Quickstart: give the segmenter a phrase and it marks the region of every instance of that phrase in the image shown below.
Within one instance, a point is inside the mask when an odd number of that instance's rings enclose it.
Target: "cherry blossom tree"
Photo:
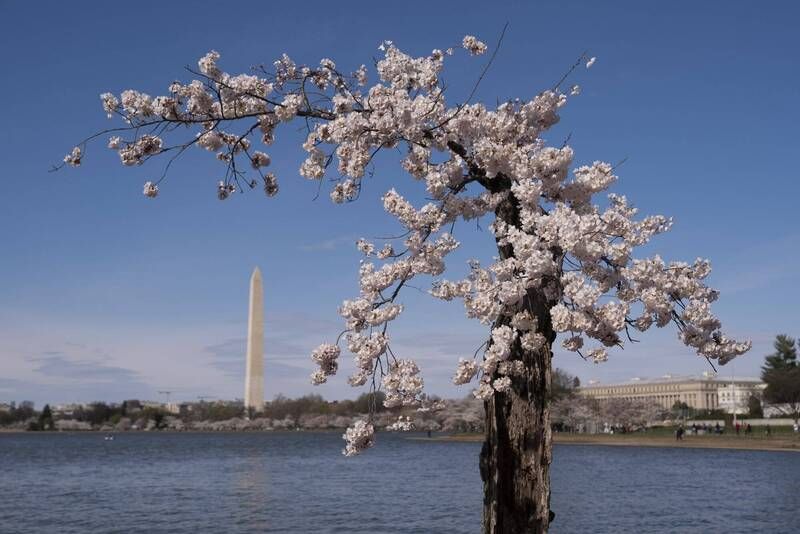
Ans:
[[[597,417],[598,423],[607,425],[624,427],[632,429],[646,427],[648,424],[663,420],[668,411],[658,404],[652,401],[637,399],[613,398],[600,403]]]
[[[554,423],[559,423],[565,426],[569,432],[582,431],[587,423],[592,422],[598,423],[596,400],[579,395],[571,395],[554,401],[551,406],[551,421]]]
[[[546,532],[551,519],[549,469],[551,461],[550,393],[552,348],[560,334],[563,347],[592,362],[605,362],[610,348],[623,346],[633,332],[674,324],[681,341],[705,358],[723,364],[750,349],[750,344],[725,337],[710,307],[719,294],[703,282],[711,270],[708,260],[666,263],[660,256],[636,258],[633,251],[670,227],[671,220],[662,216],[639,217],[627,198],[613,193],[600,198],[617,179],[613,165],[599,161],[577,166],[570,146],[549,146],[542,135],[559,120],[560,110],[581,88],[560,89],[563,81],[529,99],[515,99],[491,106],[473,102],[476,86],[465,102],[448,105],[440,74],[452,54],[484,55],[488,46],[470,35],[457,47],[413,58],[388,40],[379,46],[382,57],[373,64],[378,78],[370,83],[371,70],[363,65],[352,73],[342,72],[331,59],[322,59],[317,66],[301,66],[284,54],[270,68],[258,67],[248,74],[230,74],[221,69],[217,51],[202,56],[188,83],[173,82],[165,95],[153,97],[134,89],[100,95],[107,116],[123,124],[85,139],[64,158],[65,165],[80,166],[89,142],[108,135],[108,147],[117,152],[124,166],[138,166],[157,156],[167,160],[162,176],[143,185],[144,196],[157,197],[171,162],[195,145],[212,153],[224,171],[215,191],[222,201],[238,189],[261,187],[270,198],[278,192],[278,177],[268,170],[272,158],[266,151],[283,127],[306,127],[305,157],[298,174],[313,181],[329,180],[331,201],[342,204],[356,200],[376,154],[384,148],[403,151],[402,170],[425,187],[430,201],[417,207],[390,187],[383,197],[384,208],[403,228],[400,238],[356,243],[367,259],[360,265],[360,294],[343,302],[339,312],[346,323],[342,335],[312,352],[319,368],[310,379],[318,385],[336,374],[342,347],[354,355],[357,371],[347,379],[353,385],[383,389],[386,407],[430,409],[420,368],[413,358],[392,351],[388,325],[404,311],[400,294],[412,279],[431,277],[430,294],[440,299],[463,301],[467,316],[487,325],[487,340],[474,356],[466,355],[454,365],[455,384],[475,383],[474,396],[484,401],[487,428],[479,465],[485,492],[483,519],[484,532]],[[489,266],[472,260],[466,279],[445,280],[445,258],[460,245],[452,231],[457,221],[470,221],[488,215],[498,254]],[[345,455],[357,454],[375,443],[374,428],[368,418],[347,429]],[[584,55],[574,68],[591,67],[595,60]]]

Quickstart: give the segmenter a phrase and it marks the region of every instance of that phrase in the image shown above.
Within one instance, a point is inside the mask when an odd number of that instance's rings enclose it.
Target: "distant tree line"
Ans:
[[[290,399],[280,394],[271,401],[266,403],[263,411],[258,414],[259,417],[267,417],[273,419],[281,419],[288,418],[297,419],[306,414],[344,416],[349,416],[370,413],[371,407],[374,412],[381,412],[386,410],[383,404],[386,395],[380,391],[373,393],[364,393],[354,400],[345,400],[328,402],[319,395],[308,395],[295,399]]]
[[[248,419],[253,423],[247,428],[337,428],[350,424],[352,418],[369,413],[374,413],[384,427],[396,421],[401,412],[384,408],[385,395],[381,390],[373,393],[365,393],[354,399],[327,401],[320,395],[312,394],[293,399],[280,394],[264,404],[263,411],[247,411],[241,402],[205,401],[183,404],[179,414],[167,413],[164,409],[143,405],[139,400],[127,400],[119,404],[99,402],[76,406],[71,411],[54,413],[47,404],[40,413],[36,411],[32,402],[26,401],[17,405],[13,403],[8,411],[0,410],[0,425],[34,430],[131,429],[189,428],[200,429],[228,427],[214,424]],[[432,430],[444,429],[454,432],[479,432],[483,430],[483,405],[470,395],[465,399],[448,401],[444,409],[430,413],[410,412],[404,415],[412,417],[417,429]],[[571,395],[580,382],[576,377],[557,368],[553,375],[551,397],[556,399]]]
[[[766,385],[764,392],[764,399],[785,416],[789,416],[797,422],[800,418],[800,362],[798,362],[796,340],[784,334],[776,336],[774,346],[775,352],[766,356],[762,371],[761,377]]]
[[[15,402],[11,402],[8,410],[0,410],[0,426],[10,426],[19,423],[25,422],[35,417],[36,413],[34,407],[34,403],[30,401],[21,401],[18,406]]]

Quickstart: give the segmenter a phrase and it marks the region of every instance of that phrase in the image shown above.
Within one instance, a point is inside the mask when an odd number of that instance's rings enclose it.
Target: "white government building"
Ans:
[[[670,408],[677,402],[685,402],[690,408],[698,410],[709,410],[720,409],[728,413],[745,414],[748,410],[748,399],[754,394],[760,397],[765,385],[758,378],[722,377],[710,372],[706,372],[699,376],[678,376],[668,375],[655,379],[634,378],[624,383],[602,384],[592,381],[579,388],[579,393],[602,402],[612,399],[644,400],[656,402],[666,409]]]

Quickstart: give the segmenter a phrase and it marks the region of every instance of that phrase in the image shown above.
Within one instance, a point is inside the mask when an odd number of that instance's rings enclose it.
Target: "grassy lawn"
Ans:
[[[682,441],[675,440],[674,427],[651,428],[645,432],[637,432],[622,434],[589,434],[554,432],[553,437],[556,444],[643,446],[699,448],[715,448],[800,451],[800,434],[795,434],[790,427],[780,427],[769,436],[762,431],[747,436],[742,433],[738,436],[734,434],[713,434],[697,435],[687,434]],[[462,434],[440,435],[430,438],[410,438],[421,440],[482,442],[483,434]]]
[[[752,434],[745,434],[743,426],[740,430],[740,434],[737,436],[733,428],[726,429],[724,433],[720,435],[711,432],[696,436],[698,437],[720,437],[748,439],[768,439],[776,437],[787,438],[796,437],[800,437],[800,434],[794,434],[792,426],[770,426],[770,435],[766,434],[765,427],[752,427]],[[678,426],[669,426],[667,427],[652,427],[643,432],[635,432],[629,435],[644,436],[657,436],[661,437],[668,436],[674,436]],[[691,423],[684,427],[686,431],[685,438],[691,437],[695,437],[691,428]]]

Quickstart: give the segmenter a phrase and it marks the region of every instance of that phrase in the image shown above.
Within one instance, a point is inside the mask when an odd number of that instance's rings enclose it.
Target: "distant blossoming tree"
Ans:
[[[551,405],[550,409],[551,422],[555,424],[562,424],[568,432],[583,431],[586,424],[598,420],[596,402],[592,399],[579,395],[572,395],[560,399],[554,400]]]
[[[318,367],[311,380],[318,385],[336,373],[342,344],[355,356],[357,370],[348,380],[354,386],[370,384],[385,391],[385,406],[429,408],[418,363],[393,353],[386,326],[403,312],[400,290],[422,275],[433,277],[430,293],[439,299],[463,301],[467,316],[487,325],[489,334],[482,357],[461,358],[455,365],[455,384],[475,383],[474,396],[485,401],[486,431],[479,464],[485,491],[483,522],[485,532],[544,533],[549,526],[551,436],[548,400],[551,383],[552,344],[563,333],[562,347],[594,362],[606,361],[608,348],[622,346],[632,331],[675,324],[681,340],[705,358],[723,363],[748,350],[751,344],[726,338],[709,306],[719,295],[703,283],[711,268],[706,260],[667,263],[658,256],[634,259],[633,250],[670,227],[671,220],[659,215],[636,219],[636,211],[624,196],[609,194],[603,208],[593,200],[617,180],[612,165],[599,161],[575,167],[570,146],[547,146],[541,134],[559,121],[559,110],[568,101],[559,84],[529,100],[510,100],[493,108],[471,101],[476,88],[463,104],[447,105],[439,74],[453,50],[435,50],[425,57],[411,57],[387,40],[379,47],[384,57],[375,63],[378,80],[370,84],[366,65],[347,75],[329,58],[312,67],[298,65],[284,54],[270,69],[259,67],[250,74],[229,75],[218,66],[219,54],[213,51],[201,58],[191,83],[172,82],[167,95],[154,97],[135,90],[100,95],[107,116],[123,120],[123,125],[83,140],[63,161],[72,167],[82,163],[87,142],[105,134],[124,165],[139,165],[156,156],[175,158],[194,145],[212,152],[225,170],[216,192],[222,200],[238,189],[262,185],[268,197],[278,193],[278,178],[268,170],[271,158],[256,145],[270,146],[283,125],[299,123],[308,130],[299,174],[311,180],[333,179],[330,196],[337,204],[357,199],[367,167],[382,148],[403,150],[402,168],[415,180],[423,182],[432,201],[416,207],[391,188],[383,196],[384,207],[405,230],[401,237],[380,242],[358,241],[357,246],[368,259],[360,267],[360,294],[340,307],[347,328],[334,344],[323,344],[311,354]],[[487,267],[472,260],[469,275],[463,280],[443,280],[446,256],[460,245],[451,232],[456,221],[493,215],[491,226],[499,256]],[[373,425],[365,419],[347,430],[345,454],[355,454],[374,444]],[[473,57],[486,53],[487,45],[469,35],[460,44]],[[144,184],[144,196],[157,197],[161,179]],[[196,134],[173,143],[168,141],[192,129]],[[595,58],[582,57],[580,64],[591,67]],[[576,96],[581,90],[575,85],[567,92]]]

